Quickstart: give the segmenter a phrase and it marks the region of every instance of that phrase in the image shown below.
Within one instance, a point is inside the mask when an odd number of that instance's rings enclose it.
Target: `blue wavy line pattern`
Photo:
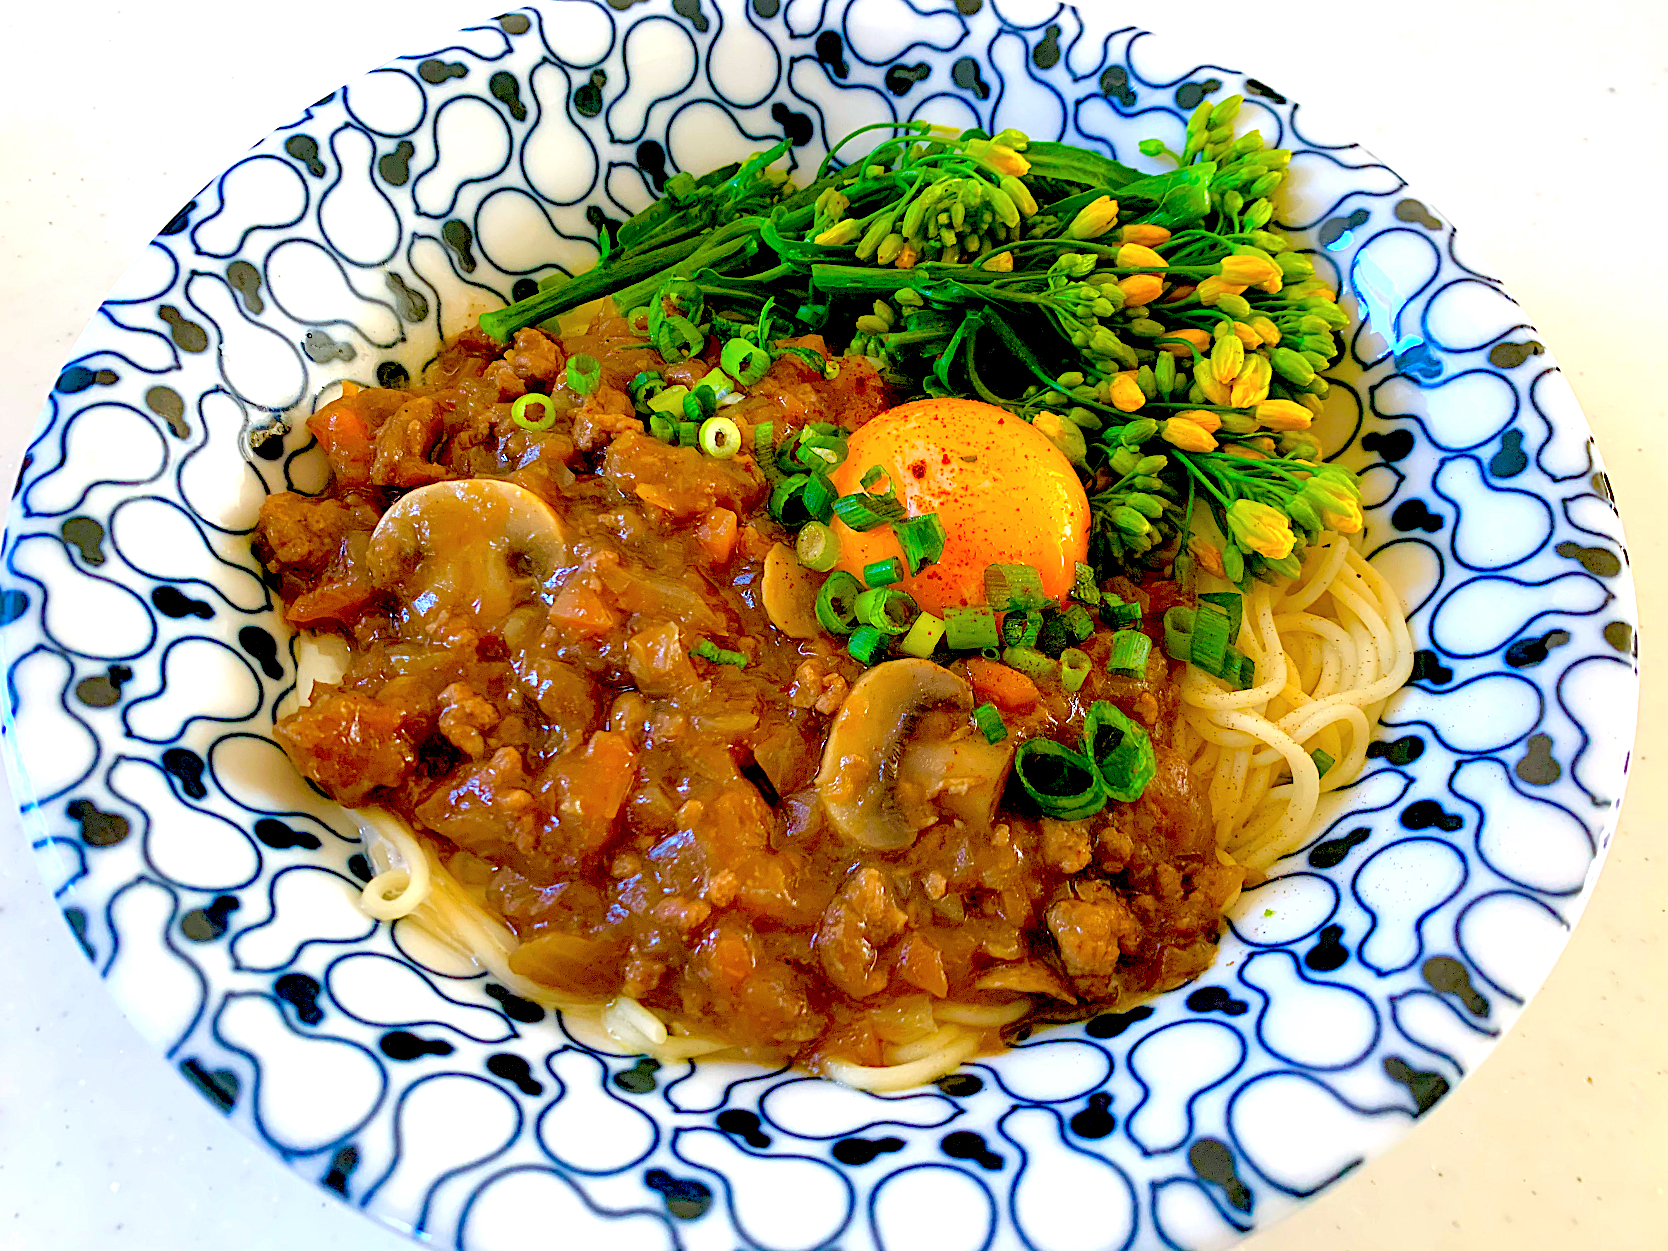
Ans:
[[[1607,479],[1563,373],[1499,284],[1457,260],[1452,225],[1359,146],[1309,140],[1314,119],[1266,83],[1221,66],[1193,64],[1111,11],[992,0],[537,0],[332,92],[214,179],[152,242],[72,350],[23,461],[0,564],[0,654],[7,676],[1,736],[31,844],[78,937],[136,1023],[230,1119],[343,1199],[441,1246],[497,1246],[535,1220],[578,1245],[879,1251],[946,1245],[1005,1251],[1083,1245],[1204,1251],[1266,1224],[1403,1135],[1508,1028],[1560,949],[1615,826],[1638,682],[1631,576]],[[801,172],[852,125],[899,116],[1063,135],[1148,169],[1135,140],[1177,136],[1192,107],[1239,92],[1267,140],[1297,150],[1282,219],[1343,289],[1351,345],[1318,428],[1330,458],[1366,474],[1369,557],[1405,594],[1420,655],[1413,682],[1390,702],[1368,776],[1328,800],[1313,841],[1235,905],[1217,973],[1133,1011],[1048,1030],[909,1099],[878,1098],[744,1065],[666,1066],[607,1051],[402,925],[370,922],[353,905],[369,872],[352,822],[289,772],[269,733],[294,684],[293,648],[247,540],[262,493],[324,483],[305,419],[347,380],[413,375],[482,307],[595,259],[596,218],[641,209],[664,179],[786,134]]]

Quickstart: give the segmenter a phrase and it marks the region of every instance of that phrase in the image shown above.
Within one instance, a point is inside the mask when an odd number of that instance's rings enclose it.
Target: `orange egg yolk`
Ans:
[[[874,465],[882,468],[910,518],[936,512],[948,538],[941,559],[893,585],[909,593],[924,610],[940,615],[946,608],[985,604],[984,575],[989,564],[1027,564],[1038,570],[1046,594],[1062,600],[1073,585],[1076,564],[1086,561],[1090,516],[1086,493],[1066,456],[1041,432],[1022,419],[995,406],[962,398],[916,400],[880,414],[849,436],[847,457],[830,476],[841,495],[860,492],[862,478]],[[862,579],[864,566],[895,556],[902,560],[902,551],[890,525],[858,533],[837,519],[830,523],[841,545],[838,567]]]

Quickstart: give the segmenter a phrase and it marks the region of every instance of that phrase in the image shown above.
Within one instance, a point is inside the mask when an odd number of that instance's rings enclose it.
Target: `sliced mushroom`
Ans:
[[[822,632],[816,613],[817,582],[809,570],[800,564],[793,550],[784,544],[776,543],[768,551],[765,558],[761,586],[763,606],[773,625],[790,638],[810,640]]]
[[[400,589],[414,604],[421,599],[424,612],[437,607],[501,619],[513,608],[529,578],[541,585],[572,563],[561,519],[545,501],[528,489],[503,479],[467,479],[437,482],[408,492],[386,511],[371,534],[366,560],[368,577],[378,586]]]
[[[917,740],[907,748],[900,764],[899,777],[903,790],[932,802],[974,829],[989,829],[1001,800],[1016,750],[1011,739],[991,745],[977,732],[966,730],[949,739]]]
[[[869,670],[852,688],[830,730],[817,779],[819,793],[832,824],[852,841],[879,850],[896,850],[910,845],[921,830],[937,819],[930,800],[942,790],[938,778],[904,766],[906,755],[926,745],[912,741],[923,717],[940,708],[965,715],[972,707],[972,690],[961,677],[928,660],[909,658],[885,662]]]

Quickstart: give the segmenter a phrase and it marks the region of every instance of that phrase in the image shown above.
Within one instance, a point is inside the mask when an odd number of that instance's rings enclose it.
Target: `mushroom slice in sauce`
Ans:
[[[852,688],[830,730],[816,784],[831,823],[852,841],[877,850],[898,850],[911,844],[920,831],[938,819],[937,804],[966,820],[987,821],[1000,796],[1012,758],[1012,750],[986,744],[970,735],[965,719],[972,706],[972,691],[963,678],[926,659],[889,660],[869,670]]]
[[[367,554],[368,575],[379,587],[402,587],[421,616],[434,609],[469,612],[482,617],[501,618],[528,594],[530,581],[541,586],[573,562],[563,523],[551,506],[529,489],[499,478],[440,481],[406,493],[384,513],[370,537]]]

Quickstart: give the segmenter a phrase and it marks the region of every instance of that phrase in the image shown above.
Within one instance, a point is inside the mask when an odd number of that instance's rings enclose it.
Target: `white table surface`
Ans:
[[[1662,843],[1668,703],[1653,662],[1665,595],[1663,534],[1668,525],[1668,224],[1668,5],[1661,0],[1459,0],[1407,6],[1343,5],[1307,31],[1274,14],[1324,7],[1207,3],[1127,6],[1131,20],[1198,47],[1199,57],[1253,72],[1333,120],[1326,132],[1363,142],[1467,233],[1467,259],[1503,279],[1559,358],[1592,421],[1623,509],[1645,622],[1646,692],[1626,811],[1594,898],[1549,982],[1496,1053],[1395,1148],[1285,1223],[1244,1243],[1244,1251],[1553,1251],[1661,1251],[1668,1243],[1668,862]],[[80,330],[127,263],[199,187],[300,106],[392,56],[440,45],[443,34],[493,12],[434,0],[342,0],[268,8],[244,2],[165,5],[89,0],[6,5],[0,39],[0,482],[11,482],[42,400]],[[105,994],[35,873],[8,798],[0,802],[0,1251],[278,1250],[393,1251],[412,1245],[350,1210],[230,1128],[127,1023]]]

